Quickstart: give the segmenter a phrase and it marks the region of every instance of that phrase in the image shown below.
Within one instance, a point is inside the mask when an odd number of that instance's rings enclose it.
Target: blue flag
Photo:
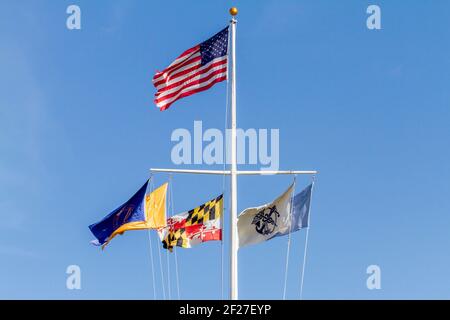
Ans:
[[[307,228],[309,225],[309,216],[313,184],[311,184],[299,193],[294,196],[292,200],[292,204],[291,223],[290,231],[293,232],[297,231],[303,228]],[[273,237],[281,236],[289,234],[289,228],[281,232],[279,232]]]
[[[89,226],[89,228],[96,238],[92,243],[96,245],[105,245],[117,234],[121,234],[126,230],[132,229],[133,224],[139,224],[146,220],[144,200],[148,183],[148,179],[143,186],[125,203],[113,211],[102,220]]]

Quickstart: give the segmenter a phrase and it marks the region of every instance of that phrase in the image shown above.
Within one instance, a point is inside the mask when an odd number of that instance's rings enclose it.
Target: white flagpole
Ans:
[[[238,300],[238,241],[237,218],[237,175],[281,175],[304,174],[315,174],[318,172],[313,170],[305,171],[237,171],[237,137],[236,130],[237,126],[236,115],[236,57],[235,53],[236,43],[236,27],[237,21],[235,17],[238,13],[238,9],[234,7],[229,10],[232,17],[230,24],[230,43],[228,44],[231,49],[228,55],[231,68],[231,93],[230,97],[231,105],[231,146],[230,150],[231,166],[231,170],[194,170],[172,169],[153,168],[149,170],[153,172],[174,173],[201,174],[222,175],[231,175],[230,192],[231,203],[230,210],[230,300]]]
[[[230,250],[230,296],[231,300],[238,300],[238,244],[237,221],[237,168],[236,129],[237,125],[236,120],[236,58],[235,53],[236,25],[237,21],[235,18],[238,12],[237,8],[233,7],[229,11],[232,16],[230,24],[231,38],[231,191],[230,230],[230,239],[231,243]]]

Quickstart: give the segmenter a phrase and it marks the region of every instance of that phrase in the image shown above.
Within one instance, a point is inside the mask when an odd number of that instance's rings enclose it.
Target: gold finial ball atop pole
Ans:
[[[238,13],[238,9],[235,7],[231,7],[233,8],[230,8],[229,12],[232,16],[236,16]]]

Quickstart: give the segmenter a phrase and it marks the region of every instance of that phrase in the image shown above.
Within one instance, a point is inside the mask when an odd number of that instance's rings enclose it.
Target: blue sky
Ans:
[[[206,92],[178,101],[168,111],[159,112],[152,102],[154,91],[151,81],[154,72],[167,66],[178,54],[223,28],[229,20],[228,7],[239,6],[237,50],[238,68],[238,126],[242,128],[280,128],[280,169],[319,169],[313,203],[304,290],[305,299],[336,299],[449,298],[450,192],[450,89],[449,3],[445,1],[415,1],[407,4],[399,1],[117,1],[10,1],[3,1],[0,11],[0,210],[0,298],[115,299],[153,299],[147,232],[131,232],[113,240],[104,252],[88,244],[92,237],[87,226],[100,219],[126,200],[147,180],[149,167],[174,167],[170,158],[172,130],[179,128],[192,130],[194,120],[202,120],[204,128],[224,128],[226,84],[222,83]],[[240,298],[277,299],[282,297],[287,237],[240,250]],[[178,250],[181,298],[221,298],[221,244],[209,243],[187,250]],[[222,192],[222,177],[174,176],[173,183],[175,212],[186,211]],[[288,177],[239,177],[239,210],[265,203],[280,195],[292,180]],[[293,234],[287,298],[298,299],[299,279],[305,232]],[[81,6],[83,29],[71,31],[66,28],[66,7],[72,3]],[[66,267],[75,263],[81,267],[82,290],[66,290]],[[382,30],[366,29],[367,5],[379,4],[382,14]],[[366,268],[373,264],[381,266],[381,290],[366,289]],[[171,297],[176,297],[173,254],[170,258]],[[162,298],[160,270],[155,269],[157,297]],[[221,169],[221,166],[185,165],[185,169]],[[310,177],[298,177],[298,191],[309,183]],[[155,176],[157,185],[167,180],[165,175]],[[163,270],[167,272],[165,251],[163,253]],[[156,238],[153,233],[154,255],[156,251]]]

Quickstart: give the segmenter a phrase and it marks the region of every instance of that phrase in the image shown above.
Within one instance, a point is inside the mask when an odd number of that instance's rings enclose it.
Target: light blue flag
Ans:
[[[309,225],[309,216],[311,199],[313,184],[311,184],[299,193],[294,196],[292,200],[292,204],[291,225],[290,231],[293,232],[297,231],[303,228],[307,228]],[[282,236],[289,234],[289,228],[282,231],[277,232],[273,237]]]

